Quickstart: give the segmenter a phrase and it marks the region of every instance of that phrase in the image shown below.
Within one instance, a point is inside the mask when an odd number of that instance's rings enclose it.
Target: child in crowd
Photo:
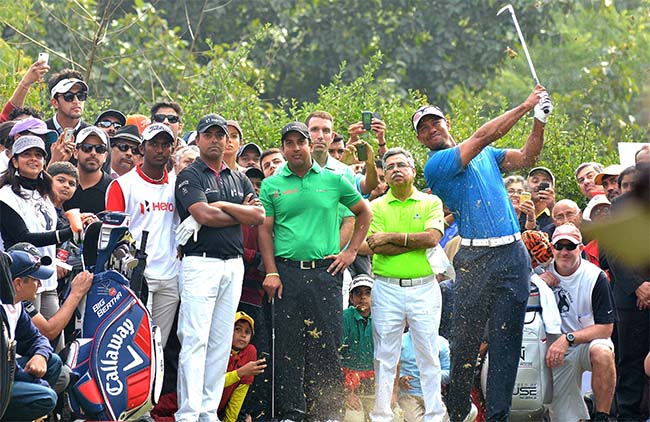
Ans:
[[[218,409],[220,420],[227,422],[233,422],[237,421],[243,403],[249,388],[253,382],[254,376],[262,373],[267,366],[265,359],[257,359],[257,352],[255,347],[249,343],[254,332],[254,319],[242,311],[236,313],[234,330],[233,334],[231,355],[228,363],[224,389]]]
[[[374,281],[371,277],[365,274],[360,274],[354,277],[350,286],[349,298],[351,306],[343,311],[343,329],[341,357],[345,381],[346,397],[344,422],[363,422],[369,420],[368,414],[374,405],[374,371],[373,367],[374,349],[372,333],[371,306],[371,291]]]
[[[405,422],[422,422],[425,411],[424,404],[420,382],[420,374],[417,365],[412,341],[409,330],[403,336],[400,360],[399,387],[399,396],[398,403],[403,412]],[[450,351],[448,342],[443,336],[438,336],[437,341],[438,341],[439,355],[441,367],[441,382],[443,386],[449,384],[450,380]],[[447,415],[444,420],[449,421]]]

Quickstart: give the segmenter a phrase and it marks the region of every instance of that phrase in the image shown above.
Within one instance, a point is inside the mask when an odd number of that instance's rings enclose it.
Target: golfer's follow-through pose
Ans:
[[[462,246],[454,259],[456,274],[456,300],[451,343],[451,381],[448,406],[450,421],[462,421],[470,411],[469,395],[477,355],[487,321],[490,358],[487,394],[487,421],[507,421],[509,413],[519,357],[526,301],[529,293],[530,260],[519,234],[519,227],[516,216],[501,179],[501,173],[531,166],[536,162],[543,146],[544,127],[551,110],[550,100],[544,88],[538,85],[523,103],[485,124],[468,139],[457,145],[449,131],[449,124],[441,110],[433,106],[425,106],[418,109],[412,119],[418,140],[431,150],[424,174],[432,193],[440,197],[453,212],[458,223]],[[489,145],[507,133],[516,122],[533,109],[535,118],[531,132],[521,150],[493,148]]]

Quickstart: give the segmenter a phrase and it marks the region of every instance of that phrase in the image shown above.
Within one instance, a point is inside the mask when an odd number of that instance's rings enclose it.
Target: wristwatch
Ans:
[[[567,340],[569,344],[569,346],[574,346],[574,343],[576,339],[574,334],[572,333],[568,333],[565,335]]]

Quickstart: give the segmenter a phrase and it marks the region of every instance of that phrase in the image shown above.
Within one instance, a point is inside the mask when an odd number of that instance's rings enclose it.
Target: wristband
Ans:
[[[387,144],[385,143],[379,144],[378,142],[378,146],[381,147],[385,146]]]
[[[265,278],[271,276],[275,276],[279,277],[279,273],[275,272],[270,272],[265,275]]]
[[[404,247],[407,247],[408,239],[408,233],[405,233]]]
[[[59,230],[55,230],[55,235],[57,243],[58,244],[62,243],[61,242],[59,234]]]

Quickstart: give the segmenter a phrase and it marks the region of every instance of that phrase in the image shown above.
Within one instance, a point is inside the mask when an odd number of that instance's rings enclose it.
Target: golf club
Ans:
[[[507,10],[510,12],[512,19],[525,55],[529,66],[530,71],[536,85],[540,85],[539,79],[537,75],[531,58],[524,38],[522,33],[514,10],[511,4],[507,4],[507,5],[503,7],[497,12],[497,16]],[[547,115],[550,111],[550,109],[544,107],[544,111]]]
[[[275,309],[274,296],[271,299],[271,418],[275,421]]]

